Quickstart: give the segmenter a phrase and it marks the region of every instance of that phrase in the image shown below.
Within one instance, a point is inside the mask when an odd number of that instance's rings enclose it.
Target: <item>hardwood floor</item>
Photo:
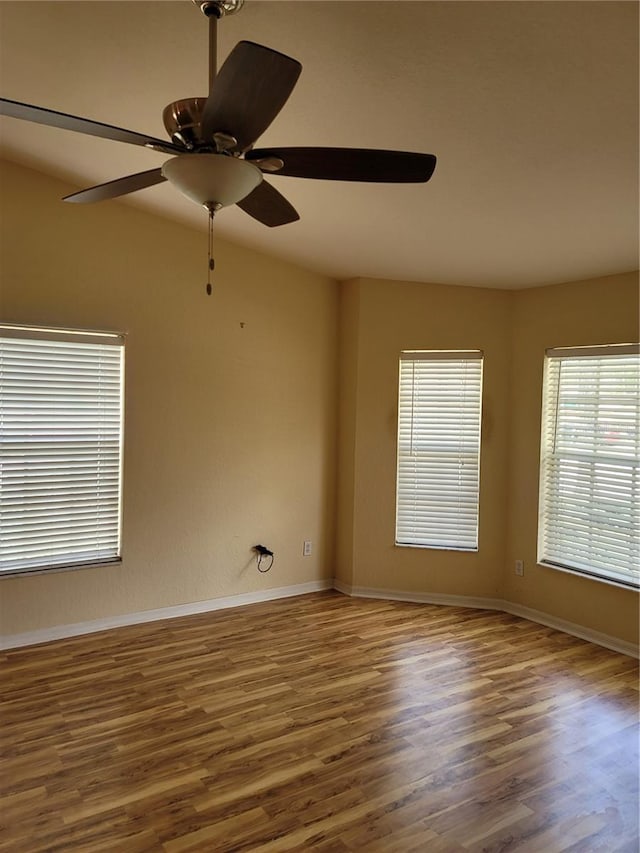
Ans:
[[[104,632],[3,653],[1,850],[16,853],[46,851],[166,851],[291,851],[391,853],[461,853],[468,851],[540,853],[612,851],[638,853],[638,674],[635,660],[507,614],[458,608],[348,598],[337,593],[318,594]]]

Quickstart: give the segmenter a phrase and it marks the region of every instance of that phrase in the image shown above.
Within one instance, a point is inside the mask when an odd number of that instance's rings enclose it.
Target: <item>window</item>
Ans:
[[[640,468],[638,456],[640,448],[640,347],[631,345],[604,347],[548,350],[546,356],[541,451],[538,562],[634,587],[640,586]]]
[[[482,353],[478,351],[431,352],[403,352],[400,362],[398,435],[396,528],[396,544],[460,550],[477,550],[482,383]]]
[[[123,379],[124,338],[114,334],[86,333],[0,325],[0,571],[1,575],[108,562],[120,559],[122,453]]]

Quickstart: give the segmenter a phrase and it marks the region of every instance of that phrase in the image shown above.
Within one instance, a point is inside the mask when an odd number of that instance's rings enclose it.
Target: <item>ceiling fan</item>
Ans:
[[[329,180],[407,183],[428,181],[435,169],[436,157],[430,154],[351,148],[293,147],[253,148],[255,141],[269,127],[291,94],[302,69],[298,61],[267,47],[248,41],[240,41],[217,71],[217,20],[240,10],[245,0],[193,0],[209,20],[209,93],[207,98],[193,97],[171,103],[164,109],[163,120],[171,142],[95,121],[0,97],[0,114],[24,120],[145,147],[174,156],[158,168],[130,175],[79,191],[63,198],[66,202],[85,203],[111,199],[155,185],[167,180],[186,196],[206,208],[211,218],[221,207],[236,204],[249,215],[268,226],[279,226],[299,219],[298,213],[279,191],[263,179],[263,173]]]

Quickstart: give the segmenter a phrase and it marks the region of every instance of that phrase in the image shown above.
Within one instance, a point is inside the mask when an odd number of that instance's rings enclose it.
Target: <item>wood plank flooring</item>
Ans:
[[[201,851],[315,851],[319,853],[464,853],[468,851],[540,853],[638,853],[638,672],[635,660],[510,615],[478,610],[350,598],[330,592],[109,631],[3,653],[1,736],[3,751],[0,850],[21,853],[68,851],[127,853]]]

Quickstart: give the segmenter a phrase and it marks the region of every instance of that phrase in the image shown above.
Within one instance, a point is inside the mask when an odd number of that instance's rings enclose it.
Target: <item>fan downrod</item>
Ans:
[[[200,9],[206,17],[213,17],[219,19],[225,16],[234,14],[240,10],[244,4],[244,0],[192,0]]]

